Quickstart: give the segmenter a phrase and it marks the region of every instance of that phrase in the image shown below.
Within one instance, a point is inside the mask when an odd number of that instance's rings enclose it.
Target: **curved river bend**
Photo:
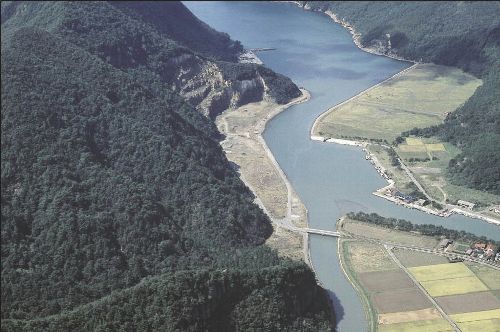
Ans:
[[[275,157],[308,210],[310,227],[320,229],[334,229],[336,220],[346,212],[360,210],[378,213],[388,217],[404,218],[417,223],[432,223],[455,229],[461,229],[500,240],[500,227],[457,215],[447,218],[441,218],[399,206],[370,194],[387,183],[365,159],[360,148],[310,141],[309,132],[316,117],[331,107],[408,67],[408,63],[366,53],[355,46],[348,31],[323,14],[308,12],[290,4],[258,2],[185,2],[186,6],[199,18],[218,30],[228,32],[233,39],[239,40],[248,48],[269,47],[277,50],[258,54],[266,66],[291,78],[298,86],[302,86],[311,92],[312,98],[309,102],[295,106],[281,113],[269,122],[264,133],[264,138]],[[338,323],[337,331],[361,331],[367,328],[366,318],[359,298],[341,271],[337,257],[337,239],[312,235],[310,244],[312,261],[319,279],[332,294]]]

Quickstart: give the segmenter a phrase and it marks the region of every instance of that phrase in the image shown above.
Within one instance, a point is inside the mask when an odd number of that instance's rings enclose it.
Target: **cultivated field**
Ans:
[[[480,80],[456,68],[427,64],[420,64],[402,75],[381,85],[334,109],[322,119],[315,129],[315,135],[327,137],[346,138],[384,139],[391,143],[402,132],[417,127],[422,128],[441,123],[448,112],[452,112],[472,95],[476,88],[481,84]]]
[[[487,286],[478,278],[475,275],[467,266],[462,263],[456,263],[452,264],[442,264],[409,268],[409,270],[413,275],[421,284],[431,296],[436,297],[450,295],[463,294],[488,290]]]
[[[491,292],[478,292],[476,293],[470,293],[466,294],[456,295],[437,297],[436,300],[446,313],[451,314],[455,314],[471,312],[475,312],[495,309],[500,308],[500,300]]]
[[[382,271],[363,273],[360,274],[359,278],[364,288],[371,292],[381,292],[395,289],[412,288],[414,284],[404,271],[398,269],[396,270]]]
[[[396,289],[373,294],[373,301],[379,313],[390,313],[419,310],[433,307],[431,303],[422,293],[416,286],[410,288]]]
[[[397,265],[384,247],[368,240],[375,239],[403,244],[408,243],[424,246],[436,247],[436,239],[407,232],[396,231],[344,218],[341,230],[364,237],[364,239],[342,240],[342,260],[351,279],[362,293],[363,301],[369,309],[369,315],[376,324],[378,331],[453,331],[452,327],[440,313],[430,300],[426,293],[433,297],[439,307],[464,331],[499,332],[500,316],[500,273],[492,268],[470,263],[449,263],[447,259],[436,255],[394,248],[392,250],[397,259],[420,284],[425,289],[425,293],[413,282],[405,271]]]
[[[437,309],[433,308],[429,308],[427,309],[392,313],[382,314],[379,315],[379,324],[392,324],[425,320],[440,319],[441,316]]]
[[[451,315],[451,318],[455,321],[462,331],[477,331],[486,332],[484,331],[498,332],[500,329],[500,309],[491,310],[478,312],[473,312]]]
[[[368,236],[369,238],[387,241],[401,244],[418,246],[423,247],[433,248],[438,244],[438,240],[434,238],[391,229],[377,226],[366,223],[359,222],[348,219],[345,219],[343,226],[343,230],[350,233],[360,236]]]
[[[484,291],[489,290],[477,277],[473,276],[474,277],[450,278],[451,279],[434,280],[421,282],[422,285],[430,295],[434,297],[450,295],[459,294],[464,294],[468,293]]]
[[[448,259],[442,256],[421,252],[412,251],[400,249],[394,249],[393,251],[396,256],[405,267],[412,267],[426,265],[434,265],[439,264],[448,263]]]
[[[500,290],[500,272],[488,267],[475,264],[469,264],[467,265],[473,273],[491,290]]]
[[[422,266],[409,268],[409,270],[415,277],[419,282],[426,281],[439,280],[452,278],[467,277],[473,277],[474,273],[466,266],[462,263],[451,264],[447,263],[438,265]]]
[[[362,273],[380,271],[397,269],[398,267],[390,257],[382,246],[377,244],[361,242],[362,241],[350,241],[346,243],[347,253],[349,258],[350,264],[356,273]],[[370,256],[370,260],[366,258]]]
[[[416,332],[429,331],[450,332],[454,331],[450,324],[444,319],[440,318],[440,319],[425,320],[409,322],[395,324],[385,325],[379,325],[379,332]]]

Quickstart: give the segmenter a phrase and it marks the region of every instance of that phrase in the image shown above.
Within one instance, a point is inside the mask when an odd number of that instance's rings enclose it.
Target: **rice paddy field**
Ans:
[[[398,266],[389,253],[381,244],[370,242],[371,240],[412,243],[418,235],[405,232],[384,231],[365,223],[345,219],[342,230],[358,234],[364,234],[366,239],[342,240],[342,261],[350,278],[360,292],[372,320],[372,329],[384,332],[443,331],[455,331],[450,324],[431,301],[429,295],[453,322],[463,331],[500,332],[500,271],[489,267],[471,263],[449,263],[445,257],[432,254],[393,248],[395,259],[405,267],[406,271]],[[426,290],[419,289],[418,284]],[[409,273],[415,280],[411,280]]]
[[[370,90],[347,103],[333,109],[318,123],[314,134],[326,137],[346,138],[381,139],[391,142],[402,132],[417,127],[422,128],[442,123],[447,113],[453,111],[470,97],[478,86],[482,84],[480,80],[458,69],[449,67],[430,64],[418,64],[407,72]]]

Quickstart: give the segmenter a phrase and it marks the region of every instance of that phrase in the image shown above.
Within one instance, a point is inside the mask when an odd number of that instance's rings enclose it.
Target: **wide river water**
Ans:
[[[259,2],[185,2],[186,6],[199,18],[217,30],[227,32],[233,39],[240,40],[246,48],[270,47],[277,50],[258,53],[265,66],[289,77],[298,85],[310,91],[312,97],[310,101],[294,106],[272,119],[267,126],[263,136],[273,154],[308,210],[310,228],[335,230],[335,221],[348,211],[360,211],[375,212],[383,216],[401,218],[417,223],[438,224],[448,228],[464,230],[500,240],[500,227],[481,221],[456,215],[448,218],[441,218],[403,207],[372,195],[373,191],[388,184],[379,175],[371,164],[364,159],[364,154],[360,148],[320,142],[310,140],[310,129],[316,117],[331,107],[402,70],[412,64],[367,53],[356,47],[348,31],[323,14],[305,11],[292,4]],[[329,237],[312,236],[310,245],[312,261],[318,277],[331,294],[338,323],[337,331],[362,331],[367,329],[366,317],[357,294],[341,271],[337,256],[337,239]]]

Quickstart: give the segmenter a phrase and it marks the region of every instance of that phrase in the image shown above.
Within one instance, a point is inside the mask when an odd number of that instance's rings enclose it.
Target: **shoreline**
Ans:
[[[381,52],[373,48],[365,47],[361,45],[360,38],[361,34],[356,31],[354,27],[347,22],[339,19],[335,13],[330,10],[325,11],[313,10],[306,5],[302,6],[296,1],[281,1],[285,3],[291,3],[296,5],[303,9],[325,14],[332,19],[335,23],[339,24],[350,32],[354,43],[360,50],[379,56],[383,56],[400,61],[410,62],[412,65],[384,80],[360,92],[354,96],[338,104],[331,107],[316,118],[310,130],[310,139],[313,140],[343,145],[356,146],[365,148],[370,143],[359,141],[324,137],[316,134],[315,132],[319,122],[325,117],[338,108],[390,80],[397,78],[421,63],[416,61],[403,58],[393,54]],[[470,211],[464,210],[455,205],[445,214],[438,211],[411,203],[407,203],[394,197],[390,197],[382,194],[382,191],[394,185],[394,182],[381,174],[388,182],[388,185],[378,189],[372,194],[378,197],[386,199],[396,204],[404,206],[408,208],[420,210],[422,212],[442,217],[448,217],[453,214],[460,214],[473,219],[478,219],[495,225],[500,226],[500,220]],[[375,159],[373,166],[378,170],[384,167]]]
[[[300,87],[301,95],[282,105],[272,102],[265,96],[262,101],[227,109],[218,116],[216,122],[220,132],[227,137],[220,143],[228,159],[239,167],[238,173],[240,178],[255,196],[254,202],[260,207],[269,218],[273,226],[273,234],[268,240],[270,245],[286,256],[303,260],[308,266],[312,267],[309,251],[308,238],[308,233],[294,231],[298,228],[308,227],[308,211],[294,190],[286,175],[268,147],[262,135],[267,127],[267,123],[279,114],[294,105],[308,101],[310,97],[310,92]],[[254,173],[250,169],[255,167],[255,160],[263,162],[261,172]],[[282,188],[273,192],[269,195],[265,194],[267,185],[278,186]],[[233,145],[243,147],[242,154],[238,155],[232,149]],[[268,182],[267,176],[271,176],[271,183]]]

